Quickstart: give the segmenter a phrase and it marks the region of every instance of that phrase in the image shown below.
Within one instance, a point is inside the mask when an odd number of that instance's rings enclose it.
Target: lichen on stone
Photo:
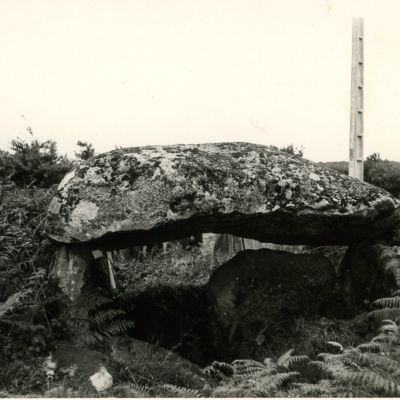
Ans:
[[[156,229],[178,221],[189,221],[194,218],[204,219],[203,228],[221,232],[234,229],[218,223],[220,217],[242,219],[238,224],[238,229],[246,223],[245,232],[250,231],[253,224],[258,225],[253,234],[263,239],[277,231],[281,235],[292,228],[298,229],[297,236],[301,235],[302,230],[315,237],[320,229],[335,230],[330,226],[323,228],[329,220],[337,219],[343,226],[337,229],[337,233],[344,229],[345,219],[350,218],[357,231],[365,230],[366,223],[373,229],[375,221],[390,217],[399,203],[387,192],[296,156],[281,152],[271,147],[246,143],[216,143],[193,145],[153,146],[119,149],[97,156],[80,165],[63,180],[49,208],[49,222],[47,229],[49,236],[61,242],[83,242],[98,239],[120,227],[125,232],[138,232]],[[309,215],[310,225],[302,227],[301,215]],[[381,230],[388,229],[389,222],[379,225]],[[289,220],[292,226],[287,226]]]
[[[55,273],[58,279],[58,285],[63,293],[68,297],[70,301],[74,302],[81,294],[82,289],[85,284],[85,276],[87,265],[88,267],[87,260],[82,255],[82,251],[77,252],[72,248],[70,248],[63,246],[58,249],[56,256],[57,261],[56,264],[57,269],[56,269]]]
[[[73,210],[71,214],[71,225],[76,229],[81,229],[85,223],[86,224],[96,218],[99,207],[95,203],[84,200],[81,200]]]

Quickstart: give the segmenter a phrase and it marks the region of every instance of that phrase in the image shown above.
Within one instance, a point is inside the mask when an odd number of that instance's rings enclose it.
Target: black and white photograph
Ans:
[[[0,398],[359,398],[400,397],[400,0],[0,0]]]

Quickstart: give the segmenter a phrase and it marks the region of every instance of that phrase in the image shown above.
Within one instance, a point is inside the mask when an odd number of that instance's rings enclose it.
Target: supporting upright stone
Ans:
[[[240,251],[236,256],[218,268],[213,272],[207,285],[207,293],[211,309],[215,316],[211,323],[211,330],[213,334],[213,346],[218,349],[218,353],[227,359],[234,357],[245,358],[253,358],[263,350],[261,346],[266,339],[265,334],[272,331],[279,322],[286,319],[290,320],[302,315],[312,316],[319,315],[333,301],[335,294],[335,269],[328,259],[318,254],[294,254],[286,252],[266,249]]]
[[[363,108],[363,98],[364,88],[363,65],[364,61],[363,52],[363,43],[364,39],[363,34],[363,19],[359,18],[353,19],[352,46],[352,59],[351,82],[351,99],[350,122],[350,140],[349,163],[349,176],[364,180],[363,167]]]
[[[72,332],[77,335],[86,333],[89,329],[88,322],[89,307],[87,303],[87,295],[90,291],[91,284],[90,273],[90,267],[93,257],[89,249],[83,246],[69,245],[63,245],[57,251],[56,256],[55,267],[53,276],[56,280],[61,291],[65,296],[65,303],[63,309],[63,316]]]
[[[350,308],[364,307],[364,305],[370,303],[379,298],[390,296],[395,290],[400,289],[400,246],[389,246],[385,244],[377,244],[365,242],[351,245],[347,250],[342,264],[343,286],[343,294]]]

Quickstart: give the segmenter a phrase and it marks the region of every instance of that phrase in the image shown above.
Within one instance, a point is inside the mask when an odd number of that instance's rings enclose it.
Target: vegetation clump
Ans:
[[[400,162],[386,160],[382,160],[380,154],[374,153],[368,156],[364,164],[364,180],[371,184],[386,190],[396,197],[400,197]],[[326,162],[321,164],[325,166],[336,170],[339,172],[346,174],[348,173],[348,162],[342,161],[340,162]]]

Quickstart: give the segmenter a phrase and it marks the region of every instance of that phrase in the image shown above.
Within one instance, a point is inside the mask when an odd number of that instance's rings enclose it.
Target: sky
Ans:
[[[364,17],[365,45],[365,90],[364,155],[379,152],[383,158],[400,161],[400,25],[398,21],[400,1],[395,0],[67,0],[0,0],[0,149],[8,150],[11,140],[18,137],[28,139],[27,126],[31,127],[37,140],[56,140],[60,154],[73,155],[78,139],[92,143],[98,153],[121,147],[161,144],[241,141],[280,146],[291,144],[304,147],[305,157],[315,161],[348,160],[350,112],[351,33],[353,17]]]

